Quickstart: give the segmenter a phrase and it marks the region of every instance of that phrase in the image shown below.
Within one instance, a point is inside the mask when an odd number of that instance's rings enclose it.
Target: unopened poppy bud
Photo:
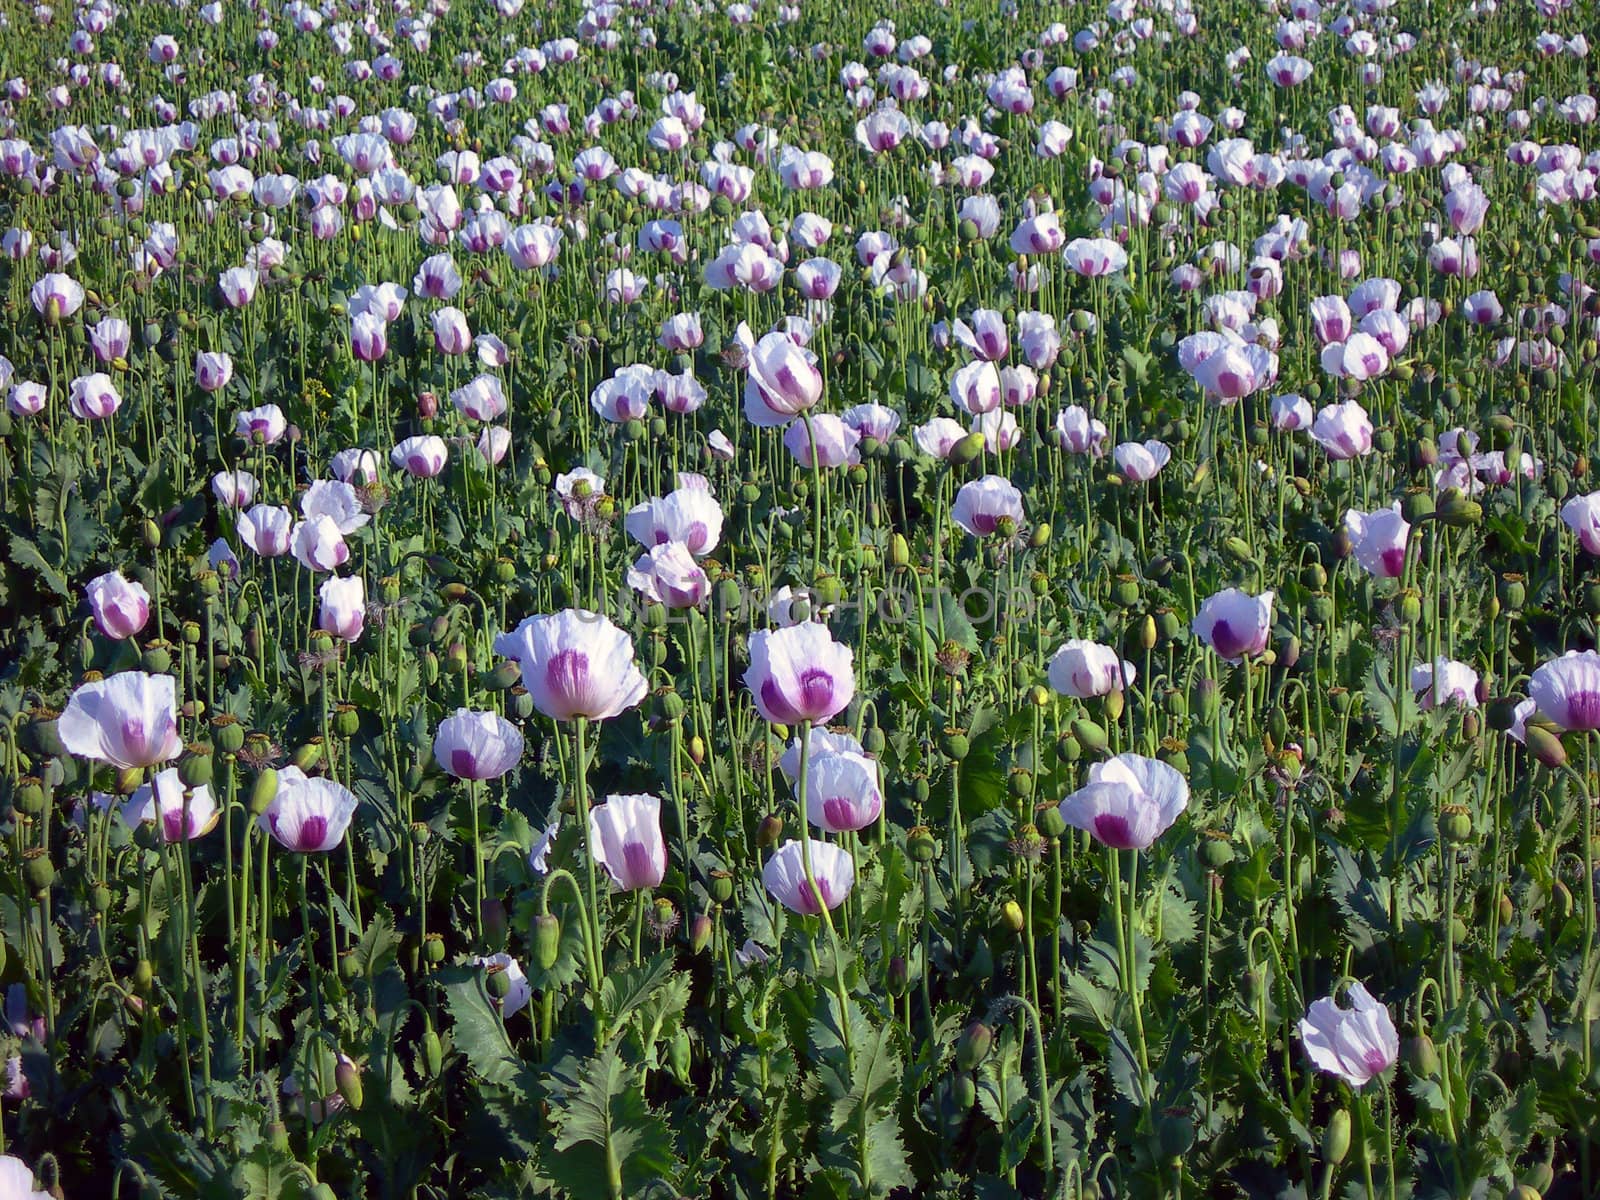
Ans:
[[[147,995],[153,983],[154,969],[149,959],[141,958],[136,963],[131,980],[134,990],[142,995]]]
[[[1024,914],[1020,905],[1014,900],[1007,900],[1002,907],[1002,918],[1007,927],[1014,933],[1021,933],[1024,927],[1025,921]]]
[[[977,1092],[975,1079],[969,1071],[961,1070],[952,1075],[951,1090],[952,1103],[958,1112],[970,1111],[976,1104]]]
[[[492,671],[480,677],[479,683],[487,691],[502,691],[510,688],[517,684],[522,676],[519,664],[513,660],[506,660],[497,665]]]
[[[895,533],[890,540],[889,553],[889,565],[897,570],[903,570],[910,564],[911,558],[908,542],[903,534]]]
[[[431,1078],[437,1078],[442,1071],[443,1061],[442,1044],[430,1021],[426,1026],[422,1041],[423,1060],[428,1074]]]
[[[1561,768],[1567,761],[1567,754],[1559,735],[1543,726],[1530,723],[1525,728],[1525,745],[1536,760],[1552,770]]]
[[[291,757],[291,763],[302,771],[309,772],[322,762],[324,755],[324,748],[319,737],[296,748]]]
[[[1085,718],[1080,718],[1073,721],[1071,725],[1072,734],[1083,748],[1093,754],[1099,754],[1108,748],[1108,736],[1105,730],[1098,724]]]
[[[713,930],[713,924],[710,917],[707,913],[701,912],[694,917],[690,923],[689,938],[692,953],[697,954],[701,953],[711,941]]]
[[[160,546],[162,537],[160,528],[153,519],[146,518],[141,525],[141,535],[146,548],[154,550]]]
[[[695,734],[688,739],[687,750],[691,760],[696,766],[704,765],[706,754],[705,742],[700,735]]]
[[[1351,1142],[1351,1119],[1348,1111],[1341,1108],[1332,1114],[1324,1131],[1321,1148],[1324,1160],[1333,1165],[1338,1165],[1343,1161],[1349,1150]]]
[[[1069,732],[1061,735],[1056,744],[1056,751],[1058,759],[1068,765],[1075,763],[1082,757],[1082,746],[1074,735]]]
[[[1125,708],[1125,691],[1119,688],[1108,693],[1103,699],[1103,709],[1106,720],[1113,724],[1120,720]]]
[[[783,831],[784,824],[782,818],[776,814],[770,813],[763,817],[758,827],[757,836],[758,847],[765,849],[769,849],[775,846]]]
[[[974,1021],[966,1027],[958,1039],[956,1047],[956,1062],[961,1071],[972,1071],[989,1055],[993,1040],[993,1031],[985,1024],[980,1021]]]
[[[1422,612],[1421,595],[1414,589],[1405,589],[1398,594],[1395,603],[1395,611],[1400,620],[1408,626],[1413,626],[1420,620]]]
[[[956,466],[968,466],[983,454],[986,444],[984,436],[981,432],[972,432],[956,442],[947,455],[947,461]]]
[[[249,803],[249,808],[252,815],[260,816],[271,804],[276,797],[278,789],[278,776],[276,771],[269,767],[259,772],[253,785]]]
[[[1423,1033],[1407,1041],[1406,1048],[1407,1064],[1413,1074],[1420,1078],[1431,1078],[1437,1074],[1440,1064],[1436,1048],[1432,1040],[1427,1034]]]
[[[351,1110],[359,1111],[364,1101],[364,1092],[362,1084],[361,1072],[354,1062],[342,1057],[335,1069],[335,1081],[337,1091]]]

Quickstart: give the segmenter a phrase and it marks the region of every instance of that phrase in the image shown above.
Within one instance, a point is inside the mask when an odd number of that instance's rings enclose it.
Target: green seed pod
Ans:
[[[423,945],[423,957],[426,962],[432,965],[437,965],[443,962],[446,955],[446,951],[442,936],[436,933],[430,933],[425,937]]]
[[[921,864],[931,863],[938,855],[938,846],[930,830],[925,826],[918,825],[912,828],[907,835],[907,852],[912,861]]]
[[[881,728],[875,724],[865,727],[862,736],[863,749],[870,755],[880,755],[884,752],[887,742],[886,736]]]
[[[1173,1114],[1160,1117],[1157,1123],[1157,1139],[1160,1153],[1167,1161],[1181,1159],[1193,1146],[1195,1138],[1195,1131],[1192,1119],[1182,1114]]]
[[[28,776],[18,781],[13,798],[14,807],[20,812],[31,817],[38,817],[44,810],[46,796],[42,782],[37,776]]]
[[[166,674],[172,667],[172,656],[169,648],[163,643],[153,642],[145,647],[141,657],[141,665],[143,670],[152,674]]]
[[[1079,741],[1071,732],[1061,734],[1056,743],[1056,753],[1059,760],[1068,765],[1075,763],[1082,757],[1082,747]]]
[[[1112,600],[1119,608],[1130,609],[1139,604],[1140,592],[1137,579],[1131,575],[1119,575],[1112,586],[1111,593]]]
[[[1023,768],[1015,768],[1009,773],[1007,781],[1009,794],[1014,798],[1021,799],[1027,799],[1032,796],[1034,789],[1034,778],[1031,772]]]
[[[951,761],[958,762],[964,759],[970,751],[970,742],[964,730],[954,728],[946,728],[939,737],[939,747],[942,754]]]
[[[727,904],[731,899],[733,892],[733,877],[731,873],[723,870],[714,870],[710,872],[708,891],[713,901],[719,905]]]
[[[1351,1142],[1351,1120],[1348,1110],[1342,1108],[1337,1110],[1331,1115],[1325,1128],[1321,1146],[1322,1154],[1325,1161],[1336,1166],[1343,1162],[1350,1148]]]
[[[213,777],[213,749],[209,744],[198,743],[188,747],[178,765],[179,777],[187,788],[196,788],[208,785]]]
[[[1473,822],[1470,808],[1460,804],[1447,804],[1441,809],[1438,821],[1439,832],[1447,841],[1456,844],[1461,844],[1470,840],[1473,833]]]
[[[245,727],[235,718],[228,714],[219,714],[211,719],[213,735],[216,746],[226,754],[236,754],[243,748],[245,737]]]
[[[42,897],[52,887],[56,874],[55,869],[45,850],[35,849],[27,852],[24,858],[23,873],[24,881],[30,893],[36,897]]]

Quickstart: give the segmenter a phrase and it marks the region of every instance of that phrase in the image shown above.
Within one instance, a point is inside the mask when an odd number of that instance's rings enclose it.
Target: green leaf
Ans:
[[[10,556],[13,562],[34,572],[47,587],[64,598],[72,598],[72,592],[66,577],[48,562],[37,546],[31,541],[13,532],[10,537]]]
[[[558,1123],[554,1154],[545,1155],[542,1164],[556,1184],[581,1197],[595,1195],[605,1184],[630,1196],[657,1181],[674,1177],[676,1162],[672,1152],[672,1136],[666,1121],[650,1109],[644,1097],[642,1075],[622,1060],[619,1041],[614,1041],[584,1065],[575,1087],[558,1097],[561,1103],[552,1107]]]
[[[632,1012],[645,1003],[656,990],[664,985],[673,973],[673,960],[670,954],[662,953],[640,966],[608,975],[601,985],[601,1008],[607,1014],[613,1030],[623,1028]]]
[[[461,1050],[476,1073],[490,1083],[508,1084],[522,1063],[507,1035],[499,1015],[492,1006],[484,987],[482,970],[469,967],[458,967],[441,972],[440,978],[453,1024],[451,1034],[455,1046]]]

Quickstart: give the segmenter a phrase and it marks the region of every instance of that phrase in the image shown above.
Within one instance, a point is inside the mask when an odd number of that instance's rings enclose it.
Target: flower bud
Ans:
[[[991,1049],[993,1040],[993,1031],[981,1021],[975,1021],[968,1025],[958,1039],[956,1047],[956,1061],[959,1069],[963,1071],[973,1071],[988,1055]]]
[[[758,846],[763,849],[771,849],[782,835],[784,825],[782,817],[776,814],[770,813],[763,817],[758,827],[757,836]]]
[[[249,804],[249,809],[252,815],[259,816],[264,813],[276,797],[278,788],[278,776],[275,770],[268,768],[262,770],[257,776],[252,788]]]
[[[1350,1149],[1351,1139],[1351,1120],[1348,1110],[1342,1108],[1335,1111],[1330,1117],[1322,1138],[1322,1154],[1325,1161],[1336,1166],[1342,1162]]]
[[[1561,739],[1557,733],[1541,725],[1529,723],[1525,731],[1525,743],[1528,750],[1536,760],[1552,770],[1561,768],[1567,761],[1567,754]]]
[[[360,1111],[364,1100],[364,1094],[360,1070],[350,1059],[341,1058],[335,1069],[335,1081],[337,1091],[351,1110]]]
[[[1025,917],[1021,906],[1014,900],[1006,900],[1002,907],[1002,918],[1006,926],[1014,933],[1020,934],[1025,926]]]
[[[713,924],[709,915],[702,911],[691,920],[689,932],[689,940],[692,953],[697,954],[701,953],[711,941],[713,930]]]
[[[1071,730],[1074,737],[1081,746],[1092,754],[1104,753],[1108,746],[1108,736],[1105,730],[1098,724],[1085,718],[1078,718],[1071,723]]]
[[[1424,1033],[1408,1041],[1405,1048],[1408,1067],[1417,1078],[1432,1078],[1438,1074],[1440,1063],[1436,1048],[1430,1037]]]
[[[910,982],[908,965],[904,957],[900,955],[895,955],[890,958],[886,972],[886,985],[891,995],[897,998],[903,997],[909,989]]]

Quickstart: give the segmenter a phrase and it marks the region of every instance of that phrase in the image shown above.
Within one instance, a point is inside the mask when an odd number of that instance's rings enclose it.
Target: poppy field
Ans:
[[[1595,945],[1600,703],[1600,182],[1594,0],[916,0],[904,6],[689,0],[0,0],[0,1060],[0,1199],[537,1197],[1589,1200],[1600,1195],[1600,958]]]

